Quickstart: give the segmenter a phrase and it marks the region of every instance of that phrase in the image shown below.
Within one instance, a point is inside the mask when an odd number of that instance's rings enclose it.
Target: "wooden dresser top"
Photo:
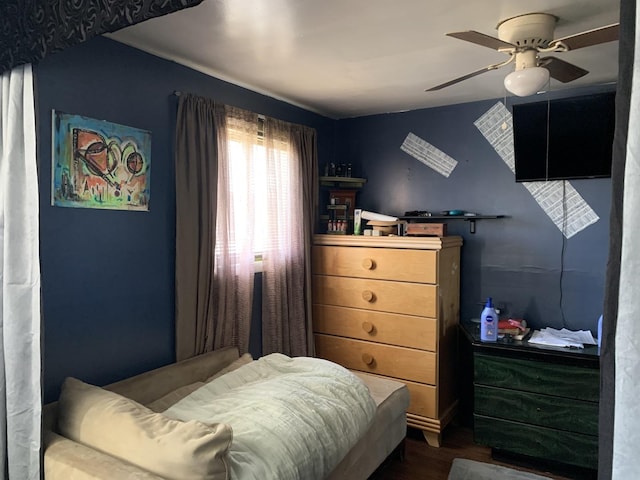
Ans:
[[[342,246],[363,247],[373,247],[396,248],[419,249],[439,250],[441,249],[462,246],[462,237],[458,236],[433,237],[389,236],[339,235],[319,234],[314,236],[314,245],[321,245]]]

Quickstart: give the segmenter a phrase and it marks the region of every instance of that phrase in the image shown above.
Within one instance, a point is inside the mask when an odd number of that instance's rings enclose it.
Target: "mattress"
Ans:
[[[377,406],[376,413],[372,424],[366,433],[349,452],[333,471],[327,480],[339,480],[347,478],[351,480],[367,479],[377,468],[380,464],[381,460],[389,456],[404,439],[406,435],[406,413],[409,403],[409,392],[405,384],[389,378],[353,371],[367,386]]]
[[[357,376],[340,365],[323,359],[308,357],[291,357],[278,353],[272,353],[206,383],[164,411],[163,416],[184,422],[195,420],[207,425],[226,424],[233,430],[233,440],[225,456],[230,478],[240,480],[288,479],[293,480],[317,479],[324,480],[349,451],[368,430],[377,412],[377,406],[366,384]]]
[[[403,440],[406,434],[406,412],[409,402],[409,393],[405,384],[387,378],[353,371],[366,384],[376,405],[376,412],[371,425],[365,434],[346,455],[327,478],[331,480],[366,480]],[[44,406],[44,435],[45,477],[49,480],[75,478],[79,479],[150,478],[160,478],[134,466],[55,434],[55,426],[57,422],[57,403]],[[144,404],[150,403],[187,384],[204,381],[213,374],[238,359],[237,349],[229,347],[147,372],[111,385],[107,388]]]

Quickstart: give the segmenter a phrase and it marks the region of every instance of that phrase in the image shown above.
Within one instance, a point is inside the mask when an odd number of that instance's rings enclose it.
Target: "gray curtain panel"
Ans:
[[[296,254],[292,251],[292,257],[286,260],[280,259],[287,264],[274,267],[267,263],[262,277],[263,285],[263,309],[262,324],[263,354],[278,352],[293,356],[312,356],[314,351],[311,321],[312,317],[311,288],[311,248],[317,213],[318,184],[316,131],[311,128],[284,122],[272,121],[279,124],[273,131],[286,132],[291,145],[291,153],[299,165],[300,199],[298,214],[301,238],[301,258],[295,258]]]
[[[636,17],[635,0],[621,0],[619,52],[619,71],[616,98],[616,128],[613,148],[612,183],[612,192],[610,218],[610,236],[603,315],[603,326],[600,359],[599,452],[598,479],[603,480],[612,479],[614,413],[615,397],[615,341],[620,281],[622,238],[623,227],[622,222],[626,155],[635,43],[635,29]]]
[[[218,174],[218,151],[217,130],[224,127],[224,106],[204,98],[184,94],[179,97],[176,130],[175,180],[176,184],[176,276],[175,280],[176,308],[176,360],[182,360],[205,352],[212,343],[213,320],[216,308],[213,304],[213,286]]]
[[[0,5],[0,73],[22,64],[40,61],[47,55],[88,40],[95,36],[116,31],[123,28],[146,20],[200,4],[203,0],[77,0],[71,1],[49,0],[1,0]]]
[[[315,130],[307,127],[296,127],[292,133],[293,146],[301,162],[302,168],[303,197],[302,214],[305,236],[305,305],[307,337],[306,355],[315,356],[315,349],[313,340],[312,317],[312,298],[311,257],[313,241],[313,234],[318,231],[318,188],[319,180],[317,150],[317,140]]]
[[[263,354],[278,352],[291,356],[309,356],[313,353],[311,319],[311,245],[316,214],[318,181],[316,133],[313,128],[265,118],[265,140],[269,142],[269,136],[286,138],[292,158],[296,161],[297,183],[293,190],[297,192],[297,197],[293,200],[300,203],[293,206],[295,220],[291,226],[292,230],[287,234],[291,241],[289,254],[282,256],[282,248],[272,248],[267,254],[263,264],[262,287],[263,295],[262,324]],[[274,225],[278,230],[282,227]]]

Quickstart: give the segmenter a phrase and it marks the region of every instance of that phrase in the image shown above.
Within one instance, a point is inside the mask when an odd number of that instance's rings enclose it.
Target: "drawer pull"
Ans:
[[[362,292],[362,297],[365,301],[370,302],[372,302],[374,299],[374,294],[373,292],[369,290],[366,290]]]
[[[371,354],[365,353],[363,354],[362,355],[362,360],[366,365],[371,366],[374,362],[374,358]]]
[[[366,321],[362,323],[362,329],[367,333],[371,333],[374,329],[374,325],[370,322]]]
[[[367,270],[371,270],[375,268],[375,263],[373,259],[369,258],[365,258],[362,262],[362,267]]]

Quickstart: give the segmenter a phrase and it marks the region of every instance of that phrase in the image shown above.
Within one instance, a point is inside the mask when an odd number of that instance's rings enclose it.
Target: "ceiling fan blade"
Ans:
[[[590,72],[575,65],[559,59],[555,57],[545,57],[540,59],[539,65],[548,69],[551,77],[561,82],[566,83],[577,79],[585,75]]]
[[[446,35],[483,46],[497,50],[506,49],[513,49],[517,47],[512,44],[491,36],[475,31],[464,31],[460,32],[455,32],[447,33]]]
[[[432,91],[436,91],[455,84],[463,81],[486,72],[493,70],[498,67],[494,66],[496,65],[491,65],[465,75],[454,79],[426,90],[424,91],[428,92]]]
[[[619,23],[615,23],[607,26],[605,26],[554,40],[549,44],[552,46],[561,43],[566,46],[569,50],[573,50],[599,44],[617,40],[619,39]]]

